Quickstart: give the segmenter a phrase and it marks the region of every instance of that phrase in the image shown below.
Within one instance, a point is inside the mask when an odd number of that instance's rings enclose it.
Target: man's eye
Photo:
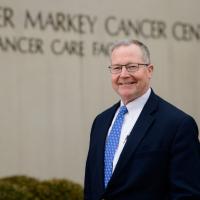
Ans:
[[[126,67],[130,70],[134,70],[138,67],[134,65],[130,65],[132,66],[128,66]]]
[[[121,68],[119,65],[118,67],[115,67],[112,69],[117,71],[122,69]]]

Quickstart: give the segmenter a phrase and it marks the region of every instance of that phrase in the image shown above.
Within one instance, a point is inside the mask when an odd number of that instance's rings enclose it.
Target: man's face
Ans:
[[[150,80],[152,76],[153,69],[153,65],[148,65],[150,66],[140,66],[140,67],[137,72],[132,73],[128,72],[125,67],[122,68],[122,72],[118,74],[112,74],[112,86],[114,90],[118,93],[122,100],[124,104],[126,104],[141,96],[147,91],[150,86]],[[131,44],[133,45],[125,46],[121,46],[117,48],[112,52],[111,59],[111,65],[125,65],[133,63],[144,63],[144,62],[142,58],[142,53],[140,49],[137,45]]]

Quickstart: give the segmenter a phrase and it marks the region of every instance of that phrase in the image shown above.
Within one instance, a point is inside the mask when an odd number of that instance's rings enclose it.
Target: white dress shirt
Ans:
[[[119,141],[119,144],[114,157],[113,164],[113,172],[115,168],[125,144],[128,136],[133,128],[141,112],[149,97],[151,92],[151,91],[150,87],[147,92],[145,94],[131,102],[126,105],[127,109],[128,109],[128,113],[126,113],[122,127],[121,133]],[[109,129],[108,134],[109,135],[116,117],[119,111],[119,108],[116,112],[111,125]],[[121,102],[121,106],[124,105],[122,101]]]

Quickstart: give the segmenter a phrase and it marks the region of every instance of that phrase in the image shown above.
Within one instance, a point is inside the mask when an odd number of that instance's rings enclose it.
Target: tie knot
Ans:
[[[120,113],[123,115],[127,113],[128,111],[128,110],[125,105],[123,106],[121,106],[119,112]]]

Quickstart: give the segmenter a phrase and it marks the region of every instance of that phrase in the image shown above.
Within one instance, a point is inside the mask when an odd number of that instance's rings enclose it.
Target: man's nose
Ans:
[[[123,77],[126,76],[124,77],[129,76],[129,72],[127,70],[125,66],[122,66],[122,70],[120,75]]]

